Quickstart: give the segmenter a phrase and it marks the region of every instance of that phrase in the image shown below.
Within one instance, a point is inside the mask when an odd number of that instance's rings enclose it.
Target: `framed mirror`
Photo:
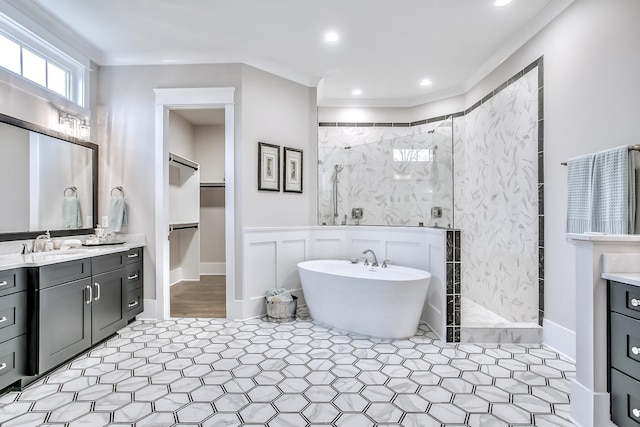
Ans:
[[[3,164],[3,176],[0,180],[0,199],[3,203],[4,209],[0,210],[0,241],[31,239],[49,230],[53,237],[87,234],[92,233],[97,220],[97,199],[98,145],[75,138],[8,116],[0,114],[0,160]]]

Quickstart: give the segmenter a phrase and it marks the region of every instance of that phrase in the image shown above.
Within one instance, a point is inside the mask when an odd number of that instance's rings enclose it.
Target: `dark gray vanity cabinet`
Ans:
[[[126,299],[127,315],[128,320],[130,320],[143,311],[143,271],[142,248],[134,248],[127,252],[127,295]]]
[[[38,314],[37,319],[37,349],[34,353],[37,357],[36,373],[41,374],[53,368],[87,349],[91,346],[91,277],[55,285],[42,284],[37,293]]]
[[[126,325],[128,320],[126,303],[127,285],[126,273],[127,250],[122,252],[39,267],[30,269],[30,276],[35,289],[36,328],[34,332],[37,362],[34,372],[41,374],[64,362],[113,334]]]
[[[609,284],[609,378],[611,402],[611,417],[614,423],[620,427],[640,427],[640,287],[612,281]]]
[[[12,269],[10,270],[0,271],[0,389],[10,386],[26,374],[27,364],[27,287],[26,276],[23,269]]]
[[[92,344],[99,342],[116,332],[127,324],[126,293],[126,251],[92,258],[92,273],[93,299],[91,303],[92,335]]]

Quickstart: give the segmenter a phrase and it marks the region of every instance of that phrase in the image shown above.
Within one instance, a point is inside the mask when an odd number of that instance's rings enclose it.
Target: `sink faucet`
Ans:
[[[39,235],[35,238],[31,251],[32,253],[39,252],[47,251],[46,244],[51,239],[50,232],[47,230],[45,234]],[[41,248],[40,249],[39,243],[38,245],[39,240],[44,240],[44,242]]]
[[[378,267],[379,265],[375,254],[371,249],[367,249],[362,252],[363,255],[366,255],[367,253],[371,253],[373,258],[373,261],[371,265],[373,267]]]

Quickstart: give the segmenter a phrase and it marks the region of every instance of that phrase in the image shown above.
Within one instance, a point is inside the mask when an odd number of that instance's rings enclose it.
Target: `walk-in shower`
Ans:
[[[346,215],[346,225],[453,226],[452,147],[452,133],[451,118],[443,121],[407,128],[386,127],[356,128],[320,128],[318,179],[318,224],[338,225],[342,223],[339,219]],[[434,207],[438,208],[438,215],[431,214]],[[355,212],[362,212],[362,219]]]

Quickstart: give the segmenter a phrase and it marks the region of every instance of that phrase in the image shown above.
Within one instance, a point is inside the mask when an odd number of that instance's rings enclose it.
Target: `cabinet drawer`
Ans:
[[[141,287],[127,293],[127,315],[129,321],[136,315],[143,311],[143,288]]]
[[[127,252],[123,251],[123,252],[99,256],[92,258],[92,274],[95,275],[115,270],[124,267],[126,264],[126,256]]]
[[[10,340],[0,344],[0,389],[6,388],[15,382],[19,380],[22,376],[26,375],[25,366],[26,368],[26,335],[20,335],[22,336]]]
[[[632,317],[636,319],[640,319],[640,287],[611,281],[609,285],[610,287],[610,306],[611,310]]]
[[[138,262],[127,265],[127,288],[129,292],[143,286],[141,285],[143,284],[142,277],[142,263]]]
[[[610,323],[611,346],[610,350],[611,358],[611,366],[631,376],[640,378],[640,321],[612,312],[610,316]]]
[[[90,277],[91,273],[91,258],[77,260],[53,264],[45,266],[39,268],[39,289],[43,289],[64,283]]]
[[[127,252],[127,263],[133,263],[142,261],[142,253],[143,249],[144,248],[140,247],[139,248],[135,248],[131,249]]]
[[[21,291],[26,289],[26,277],[24,269],[13,269],[9,270],[0,271],[0,296],[6,295]]]
[[[640,382],[614,369],[611,369],[611,412],[613,422],[619,427],[638,427],[640,424]]]
[[[16,337],[25,333],[27,328],[27,291],[21,292],[5,296],[0,298],[0,343]]]

